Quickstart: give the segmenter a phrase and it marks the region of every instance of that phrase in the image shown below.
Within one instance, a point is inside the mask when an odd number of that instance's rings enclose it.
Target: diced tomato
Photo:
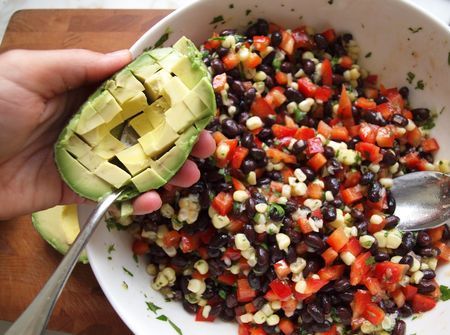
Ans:
[[[364,290],[357,290],[354,296],[354,299],[351,304],[352,309],[353,313],[353,319],[355,319],[361,316],[365,310],[367,305],[372,302],[371,301],[371,296],[369,292]]]
[[[277,294],[271,289],[269,289],[264,296],[265,299],[270,302],[274,301],[279,300],[279,298]]]
[[[285,281],[278,279],[274,279],[269,285],[273,292],[277,295],[280,300],[284,300],[290,297],[292,293],[292,290],[289,284]]]
[[[267,335],[267,333],[260,327],[254,327],[250,328],[250,335]]]
[[[417,169],[420,163],[420,158],[417,152],[411,152],[407,154],[403,157],[403,158],[407,167],[411,169]]]
[[[211,204],[216,211],[217,212],[221,215],[226,215],[232,210],[233,206],[233,198],[231,194],[226,192],[219,192],[214,198]]]
[[[264,98],[260,97],[256,97],[253,102],[251,106],[251,112],[254,116],[258,116],[263,119],[271,115],[275,115],[275,111],[271,106]]]
[[[362,282],[373,296],[383,296],[385,293],[383,288],[380,282],[377,278],[374,278],[366,275],[362,278]]]
[[[356,186],[348,188],[345,189],[341,191],[341,195],[343,200],[345,204],[350,205],[362,199],[364,197],[363,196],[360,185],[356,185]]]
[[[359,254],[354,262],[351,266],[350,273],[350,281],[351,285],[355,286],[361,283],[361,282],[366,275],[370,270],[370,266],[368,263],[369,258],[371,257],[371,253],[369,252],[364,252],[366,253]]]
[[[409,144],[415,147],[420,145],[420,144],[422,140],[422,134],[418,127],[416,127],[412,130],[407,132],[406,137]]]
[[[403,110],[404,106],[404,100],[402,96],[400,94],[397,89],[388,89],[385,95],[391,104],[394,110],[394,113],[399,113]]]
[[[331,136],[331,132],[332,128],[326,123],[322,120],[320,120],[318,124],[318,129],[317,129],[319,134],[323,135],[325,138],[329,138]]]
[[[278,325],[279,328],[284,335],[291,335],[294,331],[294,324],[291,320],[287,318],[282,318],[284,319],[281,319]]]
[[[428,138],[428,139],[423,140],[421,145],[424,152],[433,152],[439,150],[439,145],[436,140],[437,139],[432,138]]]
[[[330,247],[324,251],[321,255],[325,262],[325,266],[328,266],[332,264],[338,256],[338,253],[331,247]]]
[[[231,286],[235,284],[237,280],[237,276],[229,272],[225,272],[223,273],[217,277],[217,279],[220,283]]]
[[[195,321],[202,322],[213,322],[215,319],[215,317],[211,315],[207,315],[209,316],[206,318],[203,316],[203,312],[204,308],[202,305],[197,311]]]
[[[234,169],[238,169],[240,168],[242,163],[248,154],[249,150],[246,148],[241,146],[237,146],[235,150],[231,159],[231,167]]]
[[[198,249],[199,245],[199,236],[195,235],[181,234],[180,249],[181,249],[183,253],[189,253],[194,251]]]
[[[287,55],[291,55],[293,54],[295,41],[290,32],[284,30],[281,32],[282,36],[282,40],[279,46],[279,48],[285,51]]]
[[[236,53],[230,52],[222,58],[222,61],[224,65],[226,71],[228,71],[234,68],[238,65],[240,61],[239,57]]]
[[[272,160],[275,164],[276,163],[283,161],[284,163],[291,164],[295,164],[297,161],[295,155],[291,155],[284,152],[280,150],[273,148],[268,148],[266,152],[268,158]]]
[[[394,108],[390,102],[386,102],[376,106],[376,111],[380,113],[385,120],[390,120],[392,117],[395,111]]]
[[[268,36],[261,35],[257,35],[253,36],[253,48],[259,51],[265,51],[266,49],[270,44],[270,39]]]
[[[230,260],[235,261],[239,260],[241,256],[241,252],[234,248],[230,247],[226,249],[223,255],[223,258],[226,258]]]
[[[214,75],[213,82],[213,88],[216,93],[219,93],[224,89],[227,82],[227,77],[226,73],[222,73],[215,76]]]
[[[405,296],[405,299],[408,301],[412,300],[415,295],[417,294],[418,290],[419,289],[415,286],[411,285],[406,285],[408,286],[402,287],[402,290]]]
[[[299,218],[297,221],[297,223],[300,229],[303,234],[307,234],[313,231],[312,228],[307,219],[303,218]]]
[[[360,244],[358,239],[355,237],[351,237],[349,241],[341,250],[341,252],[349,252],[355,256],[355,257],[359,255],[362,251],[362,248]]]
[[[450,247],[446,244],[440,241],[434,243],[434,247],[438,248],[440,251],[440,253],[438,257],[440,259],[447,262],[450,262]]]
[[[329,43],[331,43],[335,41],[337,36],[336,37],[336,33],[334,29],[330,28],[321,33],[321,35],[323,35]]]
[[[243,227],[244,226],[246,222],[244,220],[237,218],[230,217],[230,223],[226,226],[226,230],[232,233],[237,233],[241,231],[242,231]]]
[[[373,110],[375,109],[377,105],[375,102],[363,97],[359,97],[355,102],[355,106],[360,108],[369,110]]]
[[[405,296],[401,289],[400,288],[392,292],[390,292],[390,296],[392,297],[398,308],[400,308],[404,306],[405,302],[406,301]]]
[[[370,322],[375,325],[380,325],[382,322],[385,316],[385,312],[378,306],[374,303],[370,303],[368,304],[367,304],[365,309],[363,313],[363,317]]]
[[[317,85],[312,82],[308,77],[303,77],[299,79],[298,78],[297,84],[298,82],[298,90],[306,97],[314,97],[317,89]]]
[[[172,247],[178,247],[181,237],[181,236],[178,231],[174,230],[172,230],[163,235],[163,242],[165,246],[169,248]]]
[[[430,310],[434,308],[436,306],[436,302],[433,298],[425,296],[421,294],[416,294],[412,299],[412,308],[415,313],[425,312]]]
[[[252,288],[251,288],[247,279],[246,278],[242,278],[237,280],[237,297],[238,301],[242,303],[249,302],[255,298],[256,296],[256,291]]]
[[[137,239],[133,241],[132,248],[133,254],[138,255],[142,255],[147,253],[148,251],[149,253],[150,248],[148,243],[142,240],[138,239]]]
[[[311,168],[317,172],[318,171],[326,164],[327,160],[325,156],[321,153],[316,153],[314,156],[309,159],[307,163]]]
[[[296,29],[292,32],[292,36],[294,40],[294,44],[295,48],[303,48],[309,50],[310,50],[314,47],[315,43],[314,42],[304,30],[300,29]]]
[[[325,151],[324,150],[322,142],[320,138],[319,137],[315,137],[306,140],[306,154],[309,155],[313,155],[317,153],[321,153]]]
[[[375,88],[370,87],[366,87],[365,89],[364,87],[364,95],[369,99],[374,99],[378,98],[378,90]]]
[[[314,183],[310,183],[307,188],[307,190],[306,194],[308,198],[317,199],[322,199],[323,197],[323,189],[320,184]],[[320,154],[315,154],[318,155],[322,155]]]
[[[327,102],[333,94],[333,90],[331,88],[324,86],[320,87],[319,85],[316,90],[314,96],[316,100],[319,100],[323,102]]]
[[[371,143],[365,142],[357,142],[355,146],[355,150],[361,153],[361,155],[365,160],[369,160],[372,162],[377,162],[381,161],[382,157],[380,153],[380,149],[378,146]]]
[[[286,85],[288,82],[288,78],[287,74],[281,71],[276,71],[275,75],[275,79],[277,83],[277,84],[282,85]]]
[[[328,86],[332,86],[332,66],[330,61],[328,58],[324,58],[324,59],[322,62],[321,72],[322,76],[322,84]]]
[[[338,61],[338,63],[342,68],[346,69],[350,69],[352,67],[353,63],[353,61],[351,57],[347,56],[341,56]]]
[[[241,181],[236,178],[232,177],[232,181],[233,187],[235,190],[244,190],[245,192],[246,188],[245,185]]]
[[[238,140],[236,139],[225,139],[227,140],[223,140],[218,144],[218,148],[220,146],[226,146],[228,150],[228,152],[226,158],[222,160],[227,163],[232,157],[237,146],[238,142]],[[216,154],[216,158],[220,159],[218,158]]]
[[[395,128],[394,130],[392,126],[387,126],[383,127],[380,127],[377,132],[376,139],[376,143],[381,147],[386,148],[390,148],[393,146],[395,138]]]
[[[445,232],[445,228],[444,226],[440,226],[432,229],[427,230],[427,232],[431,238],[431,242],[434,243],[441,240],[443,236],[444,230]]]
[[[361,123],[359,131],[359,135],[362,141],[365,142],[371,143],[375,143],[376,139],[376,135],[379,127],[375,125],[366,123]]]
[[[283,302],[282,300],[281,307],[287,316],[291,316],[297,308],[298,302],[295,298],[292,297],[284,301]]]
[[[403,278],[408,269],[408,266],[403,264],[398,264],[388,261],[384,261],[376,264],[375,269],[375,276],[379,279],[381,283],[386,284],[396,284],[400,282]]]
[[[340,264],[336,265],[322,268],[318,273],[320,279],[328,281],[333,281],[341,278],[345,270],[346,265]]]
[[[305,293],[308,294],[313,294],[317,292],[324,286],[330,282],[327,280],[321,279],[317,279],[312,277],[308,277],[306,280],[306,288]]]
[[[344,188],[352,187],[358,185],[361,179],[361,172],[360,172],[357,170],[353,171],[349,171],[345,173],[344,178],[345,178],[343,184]]]
[[[293,128],[284,126],[279,124],[274,124],[271,129],[272,129],[273,135],[277,138],[289,137],[293,137],[297,131],[297,128]]]
[[[274,268],[275,272],[280,279],[285,279],[291,272],[289,265],[288,265],[284,259],[283,259],[281,260],[280,260],[274,264]]]
[[[238,327],[238,335],[250,335],[250,326],[247,324],[239,324]]]
[[[301,140],[307,140],[313,138],[315,135],[315,131],[313,128],[309,128],[303,126],[298,129],[297,130],[294,136],[296,139]]]
[[[341,95],[339,101],[338,111],[337,112],[340,117],[345,118],[352,118],[351,103],[351,101],[346,90],[344,85],[342,85]]]
[[[349,133],[346,127],[336,125],[332,127],[331,134],[331,139],[336,140],[344,141],[346,142],[350,140]]]
[[[211,38],[210,37],[204,45],[206,49],[210,50],[215,49],[221,45],[221,42],[219,38],[219,34],[214,32]]]
[[[335,251],[339,252],[345,245],[349,240],[349,238],[344,231],[344,227],[339,227],[330,235],[326,241]]]
[[[258,54],[251,52],[248,57],[245,61],[243,61],[244,66],[248,68],[253,69],[255,68],[262,63],[262,59]]]
[[[202,280],[203,280],[209,277],[208,273],[204,274],[201,274],[197,271],[193,271],[192,276],[191,274],[192,278]],[[207,248],[203,248],[205,251],[206,252],[207,252],[206,249]],[[203,249],[201,248],[200,248],[196,251],[200,251],[200,249]]]

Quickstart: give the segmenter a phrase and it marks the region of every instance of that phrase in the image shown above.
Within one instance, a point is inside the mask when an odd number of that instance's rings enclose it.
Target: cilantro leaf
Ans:
[[[123,271],[129,275],[129,276],[134,277],[134,274],[127,269],[128,268],[122,267]]]
[[[412,84],[413,79],[414,81],[415,75],[415,74],[411,72],[408,72],[407,75],[407,79],[406,79],[409,84]]]
[[[224,20],[223,16],[221,15],[214,17],[210,23],[211,24],[215,24],[221,22],[225,21]]]
[[[168,321],[168,317],[164,315],[160,315],[155,319],[157,319],[161,321]]]
[[[440,289],[441,295],[440,299],[443,301],[445,301],[450,300],[450,288],[444,285],[440,285]]]
[[[365,261],[366,265],[372,265],[376,264],[375,258],[372,256],[370,257]]]
[[[149,301],[146,301],[147,309],[151,311],[155,314],[157,314],[157,311],[161,309],[162,308]]]
[[[174,323],[169,319],[168,320],[168,321],[172,328],[180,335],[182,335],[183,334],[180,328]]]

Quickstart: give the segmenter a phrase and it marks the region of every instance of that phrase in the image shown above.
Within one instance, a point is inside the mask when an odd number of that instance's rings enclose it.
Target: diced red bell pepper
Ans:
[[[322,62],[321,75],[322,73],[322,84],[328,86],[332,87],[332,66],[330,61],[328,58],[324,58],[324,59]]]
[[[305,294],[312,294],[316,293],[323,287],[330,282],[328,281],[330,280],[318,279],[312,277],[308,277],[306,280],[306,285]]]
[[[396,284],[400,282],[403,278],[409,267],[407,265],[394,263],[389,261],[384,261],[376,264],[374,272],[376,277],[380,280],[381,283],[386,284]]]
[[[232,177],[232,181],[233,187],[235,190],[244,190],[245,192],[246,188],[245,185],[241,181],[236,178]]]
[[[424,152],[434,152],[440,149],[439,145],[435,138],[429,138],[424,140],[423,140],[421,145]]]
[[[317,130],[319,134],[323,135],[325,138],[329,138],[331,136],[331,132],[332,128],[326,123],[322,120],[320,120],[318,124]]]
[[[322,199],[323,197],[323,190],[322,186],[316,183],[310,183],[307,188],[306,196],[309,198],[316,199]],[[316,154],[313,158],[317,156],[322,154]],[[308,165],[311,166],[309,163],[311,160],[311,158],[308,162]],[[321,212],[319,211],[318,212],[321,216]]]
[[[222,61],[224,65],[225,70],[228,71],[236,67],[240,62],[239,55],[233,52],[230,52],[222,58]]]
[[[402,290],[405,296],[405,299],[408,301],[412,300],[414,296],[418,293],[418,289],[416,286],[410,285],[406,285],[408,286],[402,287]]]
[[[390,292],[390,296],[392,297],[398,308],[400,308],[404,306],[406,300],[403,292],[400,288],[392,292]]]
[[[219,38],[219,34],[215,32],[214,32],[211,38],[208,39],[204,44],[205,48],[209,50],[212,50],[218,48],[221,44],[221,42]]]
[[[333,90],[331,88],[324,86],[320,87],[319,85],[316,90],[314,96],[316,100],[319,100],[323,102],[327,102],[333,94]]]
[[[353,171],[349,170],[351,171],[346,172],[344,176],[344,180],[343,184],[344,188],[352,187],[358,185],[361,179],[361,174],[362,173],[357,170]]]
[[[317,153],[323,153],[324,151],[323,145],[321,140],[319,137],[315,137],[306,140],[306,154],[309,155],[313,155]]]
[[[314,47],[315,43],[303,29],[296,29],[292,31],[292,36],[294,40],[294,44],[295,48],[302,48],[307,50],[311,50]]]
[[[322,32],[321,35],[323,35],[329,43],[331,43],[335,41],[337,37],[334,29],[330,28]]]
[[[313,128],[309,128],[303,126],[298,129],[297,130],[294,136],[296,139],[301,140],[307,140],[313,138],[315,135],[315,131]]]
[[[249,54],[248,58],[243,61],[244,66],[247,68],[253,69],[260,65],[262,62],[262,58],[256,53],[253,52]]]
[[[297,161],[296,157],[293,155],[288,154],[280,150],[273,148],[268,148],[266,152],[268,158],[272,160],[275,164],[276,163],[283,161],[284,163],[291,164],[295,164]]]
[[[358,289],[354,295],[354,299],[351,303],[351,305],[353,313],[353,319],[355,319],[361,316],[365,310],[367,305],[372,302],[370,293],[367,291]]]
[[[440,241],[434,243],[434,247],[438,248],[440,251],[440,253],[438,257],[441,260],[448,262],[450,262],[450,247],[446,244]]]
[[[377,104],[375,102],[368,99],[364,97],[359,97],[355,102],[355,106],[360,108],[370,110],[374,110],[377,106]]]
[[[335,140],[344,141],[346,142],[350,140],[349,133],[346,127],[336,125],[332,127],[331,132],[331,139]]]
[[[384,127],[380,127],[377,132],[376,139],[376,141],[377,145],[383,148],[390,148],[393,146],[395,139],[395,129],[394,129],[390,126],[386,126]]]
[[[391,104],[394,110],[394,113],[399,113],[403,110],[404,106],[404,100],[400,93],[399,93],[397,89],[389,89],[385,94],[387,98]]]
[[[326,241],[335,251],[339,252],[345,245],[349,241],[349,237],[345,234],[344,227],[339,227],[330,235]]]
[[[237,233],[241,231],[242,231],[243,227],[244,226],[246,222],[243,220],[239,218],[230,217],[230,223],[226,226],[226,230],[232,233]]]
[[[225,272],[223,273],[217,277],[217,280],[221,283],[226,285],[231,286],[235,284],[237,280],[237,276],[229,272]]]
[[[425,312],[430,310],[434,308],[436,306],[436,302],[433,298],[420,294],[416,294],[412,299],[412,308],[415,313]]]
[[[363,317],[370,322],[376,326],[381,324],[385,316],[385,312],[378,306],[374,303],[371,303],[367,304],[365,309],[363,312]]]
[[[277,294],[271,289],[269,289],[264,296],[265,299],[270,302],[279,300],[279,298]]]
[[[252,115],[257,116],[258,116],[262,119],[264,119],[267,117],[271,115],[275,115],[275,111],[271,106],[264,98],[260,97],[256,97],[253,102],[251,106],[251,111]]]
[[[299,79],[298,78],[297,84],[298,82],[298,90],[306,97],[314,97],[317,89],[317,85],[312,82],[308,77],[303,77]]]
[[[281,71],[276,71],[275,76],[276,83],[280,85],[286,85],[288,82],[288,78],[287,74]]]
[[[203,312],[204,308],[202,305],[197,311],[195,321],[202,322],[213,322],[215,319],[215,317],[211,315],[207,315],[209,316],[206,318],[203,316]]]
[[[363,279],[371,269],[370,265],[368,263],[369,258],[371,257],[371,253],[370,252],[366,252],[361,254],[357,256],[355,261],[354,262],[351,266],[350,273],[350,284],[354,286],[360,284]]]
[[[362,252],[362,248],[360,244],[358,239],[355,237],[351,237],[349,241],[341,250],[341,252],[349,252],[356,257]]]
[[[249,302],[255,298],[256,296],[256,291],[252,288],[251,288],[247,279],[246,278],[242,278],[237,280],[237,298],[238,302],[243,303]]]
[[[277,296],[280,300],[284,300],[290,297],[292,293],[292,289],[288,283],[282,280],[278,279],[274,279],[269,285],[272,290]]]
[[[242,324],[242,323],[238,325],[238,335],[250,335],[250,325],[246,324]]]
[[[253,48],[259,51],[265,51],[270,44],[270,39],[268,36],[260,35],[257,35],[253,36]]]
[[[282,301],[281,306],[281,307],[287,316],[288,316],[292,315],[297,308],[298,304],[298,301],[294,298],[292,297],[284,301]]]
[[[366,123],[362,122],[360,126],[359,131],[359,136],[363,142],[374,143],[375,143],[376,139],[376,136],[379,126],[371,124]]]
[[[294,331],[294,324],[291,320],[287,318],[282,318],[284,319],[281,319],[278,325],[279,328],[281,332],[285,335],[291,335]]]
[[[365,275],[362,280],[362,282],[373,296],[381,296],[385,294],[384,290],[380,282],[377,278],[375,278]]]
[[[199,236],[195,234],[196,235],[192,235],[184,234],[182,233],[180,244],[180,248],[183,253],[189,253],[195,251],[199,248]]]
[[[352,67],[353,63],[353,61],[351,57],[347,56],[344,55],[339,58],[338,63],[342,68],[346,69],[350,69]]]
[[[267,333],[260,327],[253,327],[251,328],[250,329],[250,334],[248,335],[267,335]]]
[[[330,266],[322,268],[318,273],[320,279],[328,281],[333,281],[342,278],[346,266],[344,264],[340,264],[338,265]]]
[[[279,279],[285,279],[291,272],[289,265],[288,265],[284,259],[283,259],[281,260],[280,260],[274,264],[274,269],[276,274]]]
[[[287,55],[292,55],[294,51],[294,47],[295,43],[294,39],[291,34],[290,32],[283,30],[281,34],[282,34],[282,40],[279,46],[279,48],[285,51]]]
[[[317,153],[309,159],[307,163],[313,170],[317,172],[318,171],[326,164],[327,160],[325,156],[321,153]]]
[[[247,148],[240,146],[238,146],[234,151],[233,155],[231,159],[231,167],[234,169],[238,169],[240,168],[242,163],[248,154],[249,150]]]
[[[231,194],[226,192],[219,192],[214,198],[211,204],[216,211],[217,212],[221,215],[226,215],[232,210],[233,206],[233,198]]]
[[[271,128],[274,136],[277,138],[292,137],[294,136],[298,129],[296,128],[287,127],[279,124],[274,124]]]
[[[149,253],[150,248],[148,243],[142,240],[138,239],[136,239],[135,241],[134,239],[132,246],[132,250],[134,255],[142,255],[147,253],[148,251]]]
[[[264,98],[269,104],[272,108],[275,108],[281,106],[287,99],[285,95],[284,94],[284,89],[278,86],[273,88],[268,92]]]
[[[441,240],[442,239],[445,228],[444,226],[440,226],[432,229],[427,230],[427,232],[431,239],[431,242],[434,243]]]
[[[406,137],[409,144],[415,147],[419,146],[422,140],[422,134],[418,127],[415,127],[413,130],[409,131],[407,131]]]
[[[377,162],[381,161],[382,157],[380,153],[380,148],[376,145],[371,143],[365,142],[357,142],[355,146],[355,150],[361,153],[361,155],[364,159],[369,160],[372,162]]]
[[[303,234],[307,234],[313,231],[312,228],[307,219],[303,218],[299,218],[297,221],[297,225],[298,225],[300,229]]]
[[[324,251],[321,255],[325,262],[325,266],[328,266],[332,264],[338,256],[338,253],[331,247],[330,247]]]
[[[363,194],[361,190],[361,186],[360,185],[356,185],[356,186],[348,188],[345,189],[341,191],[341,195],[343,200],[345,204],[350,205],[362,199],[363,198]]]
[[[380,113],[385,120],[390,120],[392,117],[395,111],[395,110],[391,103],[390,102],[386,102],[376,106],[376,111]]]
[[[340,96],[338,110],[337,112],[340,117],[345,118],[352,118],[351,103],[351,101],[348,95],[344,85],[342,85],[341,95]]]
[[[167,248],[174,247],[178,247],[181,237],[181,236],[179,232],[175,230],[170,230],[172,231],[168,231],[163,237],[163,243]]]

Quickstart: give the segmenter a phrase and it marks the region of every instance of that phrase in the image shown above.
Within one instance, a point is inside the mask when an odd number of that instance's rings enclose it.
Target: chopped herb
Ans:
[[[160,315],[155,319],[157,319],[161,321],[168,321],[168,317],[164,315]]]
[[[365,58],[367,58],[371,57],[372,53],[373,52],[368,52],[365,56]]]
[[[413,33],[416,33],[423,29],[422,27],[412,28],[414,27],[409,27],[408,30],[409,30]]]
[[[415,89],[418,89],[423,90],[425,86],[425,82],[424,84],[423,80],[419,80],[416,85]]]
[[[413,315],[412,320],[415,320],[422,316],[422,313],[417,313]]]
[[[301,121],[306,117],[307,113],[302,111],[298,108],[295,108],[294,111],[294,118],[297,123]]]
[[[165,32],[156,42],[152,48],[153,49],[157,48],[161,46],[168,40],[169,36],[172,32],[170,28],[168,27],[165,31]]]
[[[108,260],[112,260],[112,257],[110,256],[107,257]]]
[[[450,298],[450,288],[444,285],[440,285],[440,289],[441,295],[440,300],[445,301],[449,300]]]
[[[166,297],[164,298],[165,302],[171,302],[172,300],[170,298]]]
[[[409,84],[412,84],[413,79],[414,81],[415,75],[415,74],[411,72],[408,72],[407,75],[407,79],[406,79]]]
[[[137,263],[139,263],[138,256],[135,254],[133,254],[133,260]]]
[[[435,127],[435,118],[433,117],[431,117],[420,127],[424,130],[430,130]]]
[[[115,218],[111,217],[110,217],[105,220],[108,231],[111,231],[111,229],[121,230],[125,230],[126,228],[126,227],[117,222]]]
[[[169,319],[168,320],[168,321],[172,328],[180,335],[182,335],[183,334],[180,328],[174,323]]]
[[[366,265],[372,265],[376,264],[375,258],[372,256],[370,257],[365,261]]]
[[[214,17],[212,21],[211,20],[210,24],[215,24],[221,22],[225,21],[224,20],[223,16],[221,15]]]
[[[134,274],[124,267],[122,267],[123,271],[129,275],[129,276],[134,277]]]
[[[111,244],[109,245],[107,250],[108,254],[110,254],[114,251],[116,250],[115,247],[115,245],[113,244]]]
[[[211,38],[208,40],[215,41],[223,41],[225,40],[225,36],[218,36],[216,37]]]
[[[260,244],[260,246],[264,249],[268,251],[269,249],[267,244],[263,242],[263,243]]]
[[[449,50],[448,55],[447,61],[449,66],[450,66],[450,52]]]
[[[234,4],[230,4],[229,7],[231,9],[235,8],[234,7]]]
[[[247,17],[252,11],[253,10],[247,9],[245,13]]]
[[[122,287],[125,289],[128,289],[128,285],[124,280],[122,283]]]
[[[273,59],[272,64],[275,69],[276,70],[280,70],[281,64],[282,62],[280,58],[274,58],[274,61]]]
[[[149,301],[146,301],[147,309],[151,311],[155,314],[157,314],[157,311],[161,309],[162,308]]]
[[[227,293],[223,290],[219,290],[218,295],[224,300],[226,299],[227,295]]]
[[[276,210],[280,217],[283,217],[285,215],[285,211],[284,209],[281,205],[274,203],[273,203],[270,205],[269,212],[273,209]]]
[[[328,4],[331,5],[334,3],[334,0],[328,0]]]

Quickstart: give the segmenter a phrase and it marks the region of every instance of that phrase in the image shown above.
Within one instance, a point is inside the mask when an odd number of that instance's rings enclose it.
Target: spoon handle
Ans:
[[[117,191],[104,198],[97,206],[90,215],[81,231],[69,250],[53,274],[33,301],[7,331],[4,335],[34,335],[43,334],[55,304],[72,271],[75,266],[79,256],[103,216],[111,205],[117,198],[121,192]]]

